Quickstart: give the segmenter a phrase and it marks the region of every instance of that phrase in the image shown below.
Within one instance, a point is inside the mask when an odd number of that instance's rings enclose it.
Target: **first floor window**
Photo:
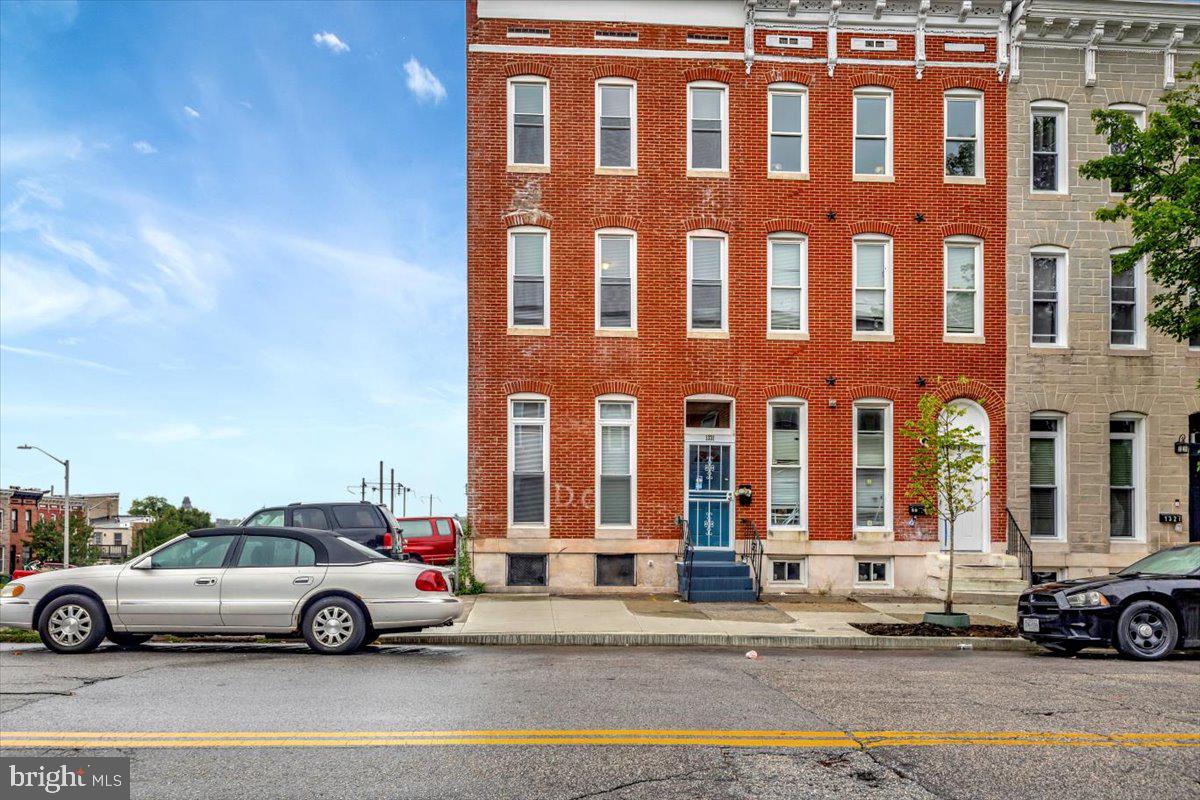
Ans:
[[[964,90],[956,90],[946,95],[944,108],[945,144],[945,176],[957,176],[976,177],[982,174],[981,150],[982,110],[983,99],[981,93]]]
[[[513,78],[509,83],[509,163],[515,165],[547,166],[549,149],[547,120],[549,83],[544,79],[535,77]]]
[[[885,333],[890,332],[890,272],[891,250],[890,240],[879,238],[854,240],[854,332]]]
[[[1141,467],[1139,447],[1139,428],[1140,420],[1131,418],[1113,418],[1109,424],[1110,536],[1114,538],[1136,538],[1141,530],[1138,509],[1138,496]]]
[[[944,308],[945,334],[979,335],[982,331],[981,324],[982,293],[981,288],[981,244],[977,242],[965,242],[949,241],[945,247],[945,304]]]
[[[799,402],[777,401],[769,405],[770,431],[769,447],[770,475],[770,521],[772,527],[789,528],[802,528],[804,523],[804,477],[802,473],[805,429],[805,406]]]
[[[804,332],[807,326],[805,284],[807,272],[806,241],[803,237],[780,234],[768,240],[768,254],[770,273],[770,310],[769,329],[774,332]]]
[[[633,519],[633,473],[635,430],[633,400],[601,400],[598,404],[598,439],[599,457],[598,520],[601,525],[631,526]]]
[[[889,408],[884,405],[857,405],[854,412],[854,499],[855,527],[861,529],[891,528],[887,510],[890,505],[890,417]]]
[[[725,240],[723,236],[707,235],[694,235],[689,238],[689,328],[695,330],[707,330],[720,331],[725,329],[725,284],[727,273]]]
[[[1060,510],[1063,488],[1060,464],[1065,462],[1063,455],[1063,434],[1064,420],[1058,417],[1031,417],[1029,446],[1030,460],[1030,534],[1034,536],[1059,537],[1062,532]]]
[[[549,254],[549,233],[544,230],[523,228],[510,231],[509,246],[510,304],[510,325],[515,327],[526,326],[538,327],[547,325],[548,285],[547,278]]]
[[[518,396],[511,399],[509,433],[510,441],[511,523],[546,525],[547,474],[548,470],[548,402],[543,398]]]
[[[1110,344],[1114,346],[1134,347],[1141,345],[1142,310],[1138,307],[1142,291],[1140,269],[1140,264],[1136,264],[1120,272],[1112,272],[1110,299]]]
[[[1065,316],[1066,254],[1054,252],[1035,252],[1032,256],[1031,279],[1032,287],[1031,340],[1033,345],[1060,345],[1065,343],[1065,331],[1063,323]]]
[[[634,262],[634,236],[630,233],[602,233],[597,236],[598,326],[602,328],[629,329],[634,327],[633,290]]]
[[[856,566],[856,584],[889,584],[889,560],[858,560]]]

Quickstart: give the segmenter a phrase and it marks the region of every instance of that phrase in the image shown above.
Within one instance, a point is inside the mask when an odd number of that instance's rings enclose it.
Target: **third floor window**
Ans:
[[[633,81],[622,79],[604,79],[596,84],[596,168],[636,169],[636,86]]]
[[[711,82],[691,83],[688,88],[688,170],[719,172],[727,170],[728,101],[726,87],[722,84]]]

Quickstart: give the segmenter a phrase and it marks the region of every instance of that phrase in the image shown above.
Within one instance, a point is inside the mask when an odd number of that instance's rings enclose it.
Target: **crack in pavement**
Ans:
[[[571,796],[565,800],[583,800],[590,798],[600,797],[635,786],[664,782],[701,775],[712,771],[712,768],[690,770],[667,776],[640,779],[582,794]]]

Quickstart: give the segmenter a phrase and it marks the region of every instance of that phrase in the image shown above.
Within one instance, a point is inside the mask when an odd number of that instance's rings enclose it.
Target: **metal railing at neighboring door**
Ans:
[[[1033,555],[1030,543],[1023,533],[1010,509],[1006,508],[1007,520],[1007,554],[1017,558],[1023,579],[1031,586],[1033,582]]]
[[[675,523],[681,530],[680,561],[682,568],[680,579],[680,592],[682,599],[686,602],[690,602],[691,593],[695,546],[686,514],[676,515]]]
[[[763,544],[762,537],[756,524],[752,519],[743,518],[742,522],[748,530],[748,535],[738,540],[739,546],[739,559],[750,566],[752,574],[753,588],[756,600],[760,599],[762,588],[762,578]]]

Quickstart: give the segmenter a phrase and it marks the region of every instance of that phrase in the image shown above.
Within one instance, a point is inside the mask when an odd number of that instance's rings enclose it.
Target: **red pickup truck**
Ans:
[[[458,521],[452,517],[409,517],[396,519],[397,531],[401,538],[403,554],[410,560],[436,565],[453,564],[456,554],[456,544],[460,529]]]

